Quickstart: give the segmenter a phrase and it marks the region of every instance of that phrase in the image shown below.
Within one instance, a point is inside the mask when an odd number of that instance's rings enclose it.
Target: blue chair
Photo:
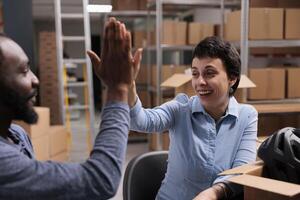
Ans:
[[[168,151],[153,151],[139,155],[132,159],[129,163],[126,169],[124,177],[123,186],[123,200],[154,200],[164,178],[167,168]]]

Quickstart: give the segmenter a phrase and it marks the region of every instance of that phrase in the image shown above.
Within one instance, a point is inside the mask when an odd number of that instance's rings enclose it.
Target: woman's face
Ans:
[[[202,58],[200,59],[195,57],[192,62],[192,85],[196,93],[201,100],[203,107],[208,111],[212,111],[217,108],[225,111],[229,101],[229,90],[232,85],[236,82],[236,79],[230,80],[227,75],[225,67],[222,62],[220,58]]]

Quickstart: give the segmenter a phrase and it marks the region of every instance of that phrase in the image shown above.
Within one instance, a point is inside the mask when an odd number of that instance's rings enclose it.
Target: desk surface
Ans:
[[[281,104],[277,103],[279,104],[251,104],[255,107],[259,114],[263,114],[278,113],[300,113],[300,103],[289,103]]]

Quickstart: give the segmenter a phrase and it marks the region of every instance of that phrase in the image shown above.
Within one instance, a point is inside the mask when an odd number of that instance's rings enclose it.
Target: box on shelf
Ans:
[[[293,8],[300,7],[300,1],[294,0],[261,0],[252,0],[248,3],[250,3],[250,7],[263,7],[286,8]]]
[[[162,34],[161,43],[163,44],[174,45],[175,41],[175,33],[176,35],[175,28],[175,21],[173,20],[163,20],[162,25]]]
[[[241,25],[240,27],[241,19],[241,12],[239,11],[232,11],[234,12],[229,12],[226,16],[226,21],[224,25],[224,38],[229,41],[236,41],[240,40],[241,30]]]
[[[173,45],[184,45],[188,42],[186,42],[187,38],[187,22],[182,21],[168,20],[163,20],[162,25],[162,38],[161,42],[162,44]],[[153,42],[155,37],[151,40],[153,40]],[[154,35],[155,36],[155,32]]]
[[[188,44],[192,44],[193,45],[198,44],[201,40],[205,38],[206,37],[215,35],[214,34],[214,25],[212,24],[207,24],[195,22],[192,22],[188,24]]]
[[[50,126],[49,132],[50,142],[50,156],[53,156],[65,151],[67,151],[68,133],[65,127],[60,125],[55,125],[57,126]]]
[[[300,28],[299,24],[300,16],[300,9],[285,9],[285,39],[300,39]]]
[[[255,200],[259,199],[270,200],[295,200],[300,198],[300,185],[276,180],[268,178],[264,176],[267,172],[263,165],[263,161],[257,161],[257,162],[245,165],[240,166],[232,169],[226,170],[218,175],[236,175],[229,179],[229,181],[240,185],[244,186],[244,200]]]
[[[175,39],[174,44],[177,45],[186,45],[187,43],[187,22],[181,21],[175,21],[175,32],[172,33],[175,35]]]
[[[14,121],[13,123],[17,124],[23,128],[27,133],[31,139],[39,137],[44,135],[48,135],[48,133],[50,125],[50,109],[46,107],[34,107],[34,109],[37,113],[39,117],[37,123],[31,125],[26,123],[22,121]]]
[[[280,8],[252,8],[250,9],[249,32],[249,39],[283,39],[283,28],[284,10]]]
[[[288,68],[287,69],[287,97],[290,98],[300,98],[300,90],[299,86],[300,80],[299,82],[300,72],[300,67],[290,67]]]
[[[133,46],[137,48],[145,47],[146,46],[147,38],[147,33],[144,31],[137,30],[133,32]]]
[[[252,89],[249,89],[248,98],[248,99],[253,100],[259,100],[284,99],[285,97],[285,69],[283,68],[251,68],[253,69],[249,69],[249,76],[251,80],[255,83],[257,87]]]
[[[257,40],[262,39],[283,39],[283,25],[284,13],[282,8],[250,8],[249,13],[249,39]],[[240,36],[241,30],[240,26],[241,12],[239,11],[234,11],[227,14],[227,19],[225,25],[225,39],[231,41],[240,40]]]
[[[139,0],[112,0],[112,8],[114,11],[117,10],[139,10]]]

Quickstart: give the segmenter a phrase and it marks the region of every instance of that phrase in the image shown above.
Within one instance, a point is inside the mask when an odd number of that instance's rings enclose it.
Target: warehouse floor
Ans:
[[[72,144],[70,154],[70,161],[73,162],[83,162],[88,157],[87,138],[85,134],[85,123],[84,119],[81,118],[80,120],[72,121]],[[148,143],[144,142],[140,143],[129,143],[127,149],[126,157],[126,161],[123,167],[123,176],[128,163],[133,157],[139,154],[144,153],[148,151]],[[116,195],[112,200],[121,200],[123,199],[122,195],[123,177],[119,187],[118,191]],[[95,119],[95,130],[98,130],[99,125],[100,121],[99,113],[97,113]],[[80,116],[84,116],[83,114]]]

